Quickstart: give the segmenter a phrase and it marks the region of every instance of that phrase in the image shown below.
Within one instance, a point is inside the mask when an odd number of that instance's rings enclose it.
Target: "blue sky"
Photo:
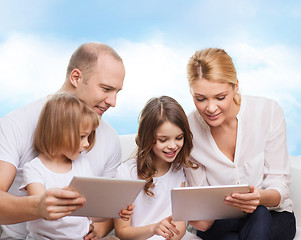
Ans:
[[[260,0],[214,0],[210,1],[198,0],[183,1],[177,0],[146,0],[112,0],[84,1],[48,0],[8,1],[0,0],[0,71],[1,77],[0,116],[27,103],[59,89],[65,78],[65,71],[69,57],[77,46],[88,41],[98,41],[106,43],[115,48],[123,58],[126,69],[124,88],[119,94],[116,108],[107,112],[103,117],[115,127],[119,134],[136,133],[138,124],[138,116],[146,101],[151,97],[162,95],[169,95],[177,99],[188,113],[193,110],[193,103],[189,93],[185,71],[188,58],[197,50],[208,47],[217,47],[225,49],[232,57],[236,66],[242,94],[265,96],[276,100],[282,107],[286,117],[289,153],[293,155],[301,155],[301,40],[301,1]]]

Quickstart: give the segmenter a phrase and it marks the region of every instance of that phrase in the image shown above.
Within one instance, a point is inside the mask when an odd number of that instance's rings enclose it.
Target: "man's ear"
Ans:
[[[78,69],[73,69],[70,75],[69,79],[71,84],[75,87],[77,87],[79,82],[82,78],[82,74],[80,70]]]

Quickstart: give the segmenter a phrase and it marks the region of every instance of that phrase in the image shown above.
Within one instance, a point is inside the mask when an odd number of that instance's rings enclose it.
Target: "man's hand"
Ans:
[[[41,196],[40,194],[40,199],[38,207],[39,211],[41,217],[47,220],[56,220],[60,218],[64,217],[70,214],[76,210],[82,207],[86,200],[83,196],[81,196],[78,192],[66,189],[61,189],[54,188],[46,190]]]

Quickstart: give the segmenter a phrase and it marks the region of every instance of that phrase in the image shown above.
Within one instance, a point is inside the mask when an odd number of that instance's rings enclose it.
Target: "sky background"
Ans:
[[[187,1],[177,0],[110,0],[86,1],[46,0],[10,1],[0,0],[0,117],[13,110],[34,100],[56,91],[60,88],[65,78],[65,71],[70,55],[80,44],[91,41],[103,42],[113,47],[123,58],[126,70],[126,76],[123,89],[118,95],[117,106],[105,113],[104,118],[121,134],[136,133],[138,125],[138,115],[149,98],[162,95],[168,95],[175,98],[183,107],[187,114],[194,109],[186,78],[186,65],[189,58],[196,50],[209,47],[224,48],[232,58],[237,69],[241,93],[268,97],[277,101],[284,111],[287,125],[288,147],[290,155],[301,155],[301,5],[301,1],[261,0],[191,0]]]

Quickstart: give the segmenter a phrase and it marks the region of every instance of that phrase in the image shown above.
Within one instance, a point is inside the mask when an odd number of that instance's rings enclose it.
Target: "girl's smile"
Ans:
[[[180,151],[184,143],[184,134],[182,130],[177,126],[173,124],[168,121],[166,121],[159,127],[158,128],[156,134],[156,142],[153,147],[152,150],[155,156],[157,162],[166,163],[172,163],[175,159],[177,155]]]

